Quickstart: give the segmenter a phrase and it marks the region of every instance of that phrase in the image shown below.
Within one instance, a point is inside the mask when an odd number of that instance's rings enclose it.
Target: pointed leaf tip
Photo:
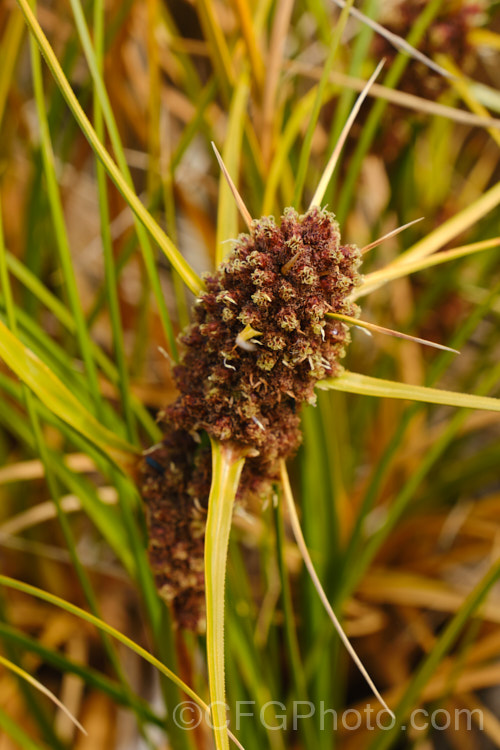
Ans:
[[[241,215],[250,231],[252,226],[252,217],[238,191],[228,171],[216,146],[212,140],[211,144],[218,162],[221,170],[229,186]]]

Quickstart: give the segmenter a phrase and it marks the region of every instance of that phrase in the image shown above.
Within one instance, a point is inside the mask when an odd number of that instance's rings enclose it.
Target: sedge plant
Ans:
[[[498,615],[484,609],[485,627],[471,622],[498,577],[493,531],[484,524],[498,504],[493,478],[496,399],[488,395],[497,384],[496,337],[480,338],[498,311],[494,260],[498,239],[493,217],[500,195],[487,155],[478,159],[473,181],[457,190],[457,172],[442,170],[425,199],[430,217],[416,224],[420,176],[409,151],[390,173],[395,197],[382,204],[384,179],[373,153],[366,161],[365,179],[378,178],[381,196],[341,194],[341,227],[324,199],[342,189],[341,148],[375,74],[369,46],[353,41],[352,55],[340,42],[352,2],[338,15],[322,3],[196,3],[199,40],[182,33],[183,14],[157,2],[105,9],[96,1],[91,34],[83,5],[71,1],[70,39],[64,52],[48,41],[32,3],[20,0],[4,26],[2,123],[11,138],[5,92],[12,86],[25,26],[30,37],[40,138],[24,255],[15,244],[18,230],[7,209],[12,195],[3,179],[1,358],[8,367],[2,374],[2,487],[12,489],[2,533],[11,564],[16,559],[15,544],[44,563],[35,579],[22,567],[0,579],[4,588],[0,634],[8,652],[2,663],[25,675],[25,664],[50,663],[63,674],[61,689],[82,725],[93,710],[83,690],[68,690],[75,683],[105,695],[110,717],[118,704],[129,708],[144,742],[155,747],[153,727],[164,729],[173,748],[203,747],[212,725],[216,747],[286,747],[291,740],[285,729],[254,720],[239,733],[228,730],[226,705],[250,699],[261,710],[278,696],[347,705],[343,658],[322,609],[324,604],[345,644],[354,636],[364,649],[351,652],[383,688],[378,695],[396,714],[397,730],[420,700],[476,705],[479,699],[460,680],[484,687],[497,651],[487,625]],[[64,185],[55,166],[54,148],[64,164],[77,143],[97,163],[97,206],[105,265],[104,286],[90,291],[80,281]],[[57,650],[45,636],[30,639],[15,615],[16,590],[100,628],[112,677]],[[453,130],[457,96],[470,103],[476,117],[463,127],[498,127],[477,101],[478,86],[460,90],[454,70],[435,116],[412,146],[424,155],[427,144],[437,142],[436,162],[457,153],[467,167],[488,134],[478,133],[479,145]],[[74,731],[19,683],[19,703],[0,708],[2,730],[23,747],[63,747],[76,741]],[[204,186],[205,176],[184,157],[199,154],[200,138],[211,156],[211,140],[222,144],[222,176],[212,226],[184,180]],[[286,41],[309,47],[303,14],[314,21],[315,37],[329,44],[318,86],[300,92],[301,74],[288,67]],[[370,82],[347,124],[325,155],[321,146],[336,129],[324,104],[350,100],[334,81],[335,67],[359,78],[361,62]],[[166,714],[152,706],[124,670],[110,635],[158,668]],[[147,649],[139,644],[142,633],[121,634],[101,612],[110,575],[118,602],[131,585],[147,631]],[[203,277],[209,258],[188,260],[172,240],[182,211],[210,242],[215,270]],[[139,198],[128,165],[141,154],[127,146],[126,121],[151,158],[145,162],[145,202]],[[403,69],[440,5],[436,1],[422,14],[393,66]],[[208,719],[193,733],[178,725],[174,711],[185,693]],[[480,553],[484,564],[466,591],[455,592],[447,571],[461,571]],[[91,560],[75,539],[100,539],[113,556],[113,566]],[[42,529],[57,514],[68,559],[58,560]],[[302,746],[332,746],[313,718],[299,727]],[[147,97],[127,35],[147,52],[151,88]],[[406,654],[385,611],[393,607],[416,645]],[[186,316],[182,284],[195,296],[192,321],[178,344],[173,333]],[[398,739],[395,730],[358,736],[359,743],[385,748]],[[71,81],[81,44],[89,77],[77,96]],[[433,547],[426,566],[411,554],[412,529]],[[47,219],[59,254],[37,254],[41,226]],[[452,418],[427,421],[425,404],[459,408]],[[144,293],[134,300],[131,320],[126,293],[138,269]],[[296,548],[314,580],[298,589]],[[383,112],[375,106],[359,154],[367,148]],[[449,361],[475,335],[482,353]],[[56,138],[63,105],[73,114],[64,139]],[[421,345],[430,342],[442,352],[424,368]],[[58,566],[70,564],[78,595],[67,588]],[[146,124],[134,117],[130,91],[144,103]],[[113,88],[125,59],[131,88]],[[359,263],[372,263],[385,253],[385,264],[360,276]],[[379,352],[360,343],[358,329],[372,333]],[[160,374],[158,386],[140,384],[148,367]],[[301,428],[305,436],[290,479],[285,461],[297,454]],[[438,219],[445,191],[453,197],[452,211]],[[396,645],[385,670],[379,658],[393,638]],[[109,218],[118,205],[125,215],[125,231]],[[409,286],[410,274],[429,280],[423,291]],[[458,310],[459,326],[450,325],[445,302]],[[429,610],[446,616],[446,628],[435,628]],[[34,501],[43,477],[51,500]],[[391,256],[391,246],[410,236],[409,248]],[[355,156],[346,182],[355,184],[360,162]],[[17,482],[34,489],[25,508]],[[32,722],[22,727],[22,702],[31,707]],[[46,185],[48,214],[40,203],[37,185]],[[383,86],[397,98],[390,66]],[[367,230],[365,215],[375,210],[377,229]],[[43,54],[56,86],[42,71],[38,49]],[[127,15],[141,20],[138,43]],[[167,272],[153,256],[155,246],[169,264]],[[212,72],[207,80],[199,66],[199,53]],[[237,239],[239,210],[248,231]],[[411,664],[416,648],[423,651],[418,670]],[[109,737],[117,735],[116,719],[108,719]],[[245,564],[258,551],[258,572]],[[300,522],[291,488],[302,501]],[[433,331],[427,319],[432,309],[438,311]],[[242,179],[241,198],[230,177]],[[93,117],[88,116],[89,93],[94,97]],[[453,557],[455,539],[465,558]],[[232,23],[218,23],[225,8]],[[406,232],[394,230],[395,213]],[[297,549],[286,535],[288,519]],[[174,110],[160,117],[166,101]],[[466,499],[479,496],[478,510]],[[208,671],[197,675],[200,658]]]

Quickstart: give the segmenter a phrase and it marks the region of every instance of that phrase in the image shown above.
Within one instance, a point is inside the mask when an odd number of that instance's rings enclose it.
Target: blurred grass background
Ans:
[[[456,120],[464,112],[495,117],[500,109],[500,4],[441,1],[381,4],[368,0],[359,6],[445,67],[456,66],[468,78],[461,83],[445,80],[373,36],[373,31],[324,0],[216,0],[55,2],[40,2],[35,12],[81,105],[148,211],[164,228],[198,275],[215,265],[242,227],[209,143],[216,142],[252,216],[306,208],[359,89],[383,55],[388,55],[379,90],[364,104],[325,200],[340,220],[343,239],[363,246],[399,225],[424,215],[424,220],[366,255],[364,271],[374,271],[492,190],[499,181],[500,129]],[[481,710],[484,727],[414,730],[321,729],[319,715],[275,731],[270,708],[266,723],[243,718],[238,736],[245,748],[500,748],[500,599],[497,585],[481,610],[467,597],[497,558],[500,540],[499,423],[495,414],[326,392],[303,415],[304,444],[290,469],[306,539],[322,582],[356,648],[391,706]],[[0,316],[103,426],[142,449],[162,437],[154,420],[156,411],[175,397],[170,374],[177,332],[188,322],[192,294],[135,220],[126,201],[106,177],[41,58],[14,1],[0,6],[0,198],[3,222]],[[0,547],[2,573],[50,592],[89,611],[148,650],[207,700],[204,640],[175,630],[155,591],[145,556],[145,529],[137,490],[95,446],[52,414],[2,363],[0,367]],[[6,588],[0,590],[1,652],[49,687],[84,724],[89,736],[79,733],[61,711],[8,670],[0,670],[0,748],[210,748],[212,739],[205,725],[190,733],[176,728],[171,711],[183,695],[136,655],[61,608]],[[236,701],[254,701],[257,713],[266,702],[308,700],[340,712],[376,703],[341,647],[306,575],[281,510],[270,505],[237,512],[230,549],[226,620],[228,701],[234,721]],[[499,396],[499,252],[493,249],[392,282],[361,301],[363,319],[461,349],[460,357],[356,330],[345,364],[350,370],[405,382]],[[499,233],[497,202],[445,247],[495,238]],[[432,113],[435,103],[452,108],[447,117]],[[395,88],[420,99],[401,99]]]

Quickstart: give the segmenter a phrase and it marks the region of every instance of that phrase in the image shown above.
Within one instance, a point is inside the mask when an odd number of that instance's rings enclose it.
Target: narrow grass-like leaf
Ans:
[[[15,309],[5,257],[5,248],[3,230],[3,209],[0,204],[0,282],[3,293],[7,320],[14,334],[16,330],[16,324]],[[44,712],[25,685],[24,672],[13,669],[20,681],[21,691],[25,699],[27,706],[46,738],[51,740],[56,748],[60,746],[59,741],[46,717]],[[36,447],[43,451],[46,447],[41,439],[39,424],[35,412],[33,395],[23,384],[20,389],[28,414],[30,425],[29,430],[31,439],[33,432],[33,441]],[[16,650],[7,645],[7,656],[11,657],[11,661],[17,658]],[[0,596],[0,617],[4,620],[6,616],[3,600]],[[16,423],[14,419],[9,426],[11,430]],[[4,417],[5,405],[1,416]],[[23,428],[25,418],[23,413]]]
[[[233,174],[236,180],[240,169],[244,124],[250,90],[247,71],[240,76],[231,104],[222,157],[222,165],[216,150],[217,158],[226,179],[221,179],[219,185],[219,197],[217,215],[216,254],[216,266],[220,263],[229,250],[228,239],[238,237],[238,210],[240,211],[246,224],[250,227],[252,219],[243,201],[236,196],[227,180],[227,176]]]
[[[410,341],[438,349],[459,354],[458,350],[424,339],[407,334],[352,317],[335,313],[327,313],[325,317],[332,319],[347,323],[347,324],[364,329],[370,332],[374,332],[383,334]]]
[[[307,683],[300,652],[294,613],[290,583],[285,562],[285,534],[282,507],[282,498],[278,496],[278,501],[273,510],[276,529],[277,560],[279,569],[281,588],[281,596],[283,604],[283,609],[285,636],[289,655],[292,679],[294,684],[295,696],[298,700],[307,700]],[[303,734],[306,747],[314,747],[318,742],[311,724],[307,722],[301,722],[300,729]]]
[[[420,217],[401,226],[389,232],[376,240],[361,248],[360,253],[364,254],[370,250],[378,246],[387,240],[391,238],[396,236],[411,226],[423,220],[423,217]]]
[[[224,95],[227,96],[230,88],[234,83],[234,71],[231,56],[223,33],[219,22],[216,17],[215,8],[212,2],[208,0],[196,0],[200,20],[209,48],[213,61],[214,67],[217,71],[220,85]]]
[[[188,685],[166,666],[150,653],[123,634],[97,617],[87,612],[75,605],[53,594],[31,585],[4,575],[0,574],[0,585],[19,591],[49,603],[93,625],[100,630],[117,640],[153,666],[170,680],[195,702],[199,707],[203,709],[207,717],[211,714],[209,707]],[[244,750],[231,732],[228,732],[230,738],[240,749]]]
[[[281,0],[277,5],[269,41],[269,50],[266,60],[266,73],[264,81],[264,88],[262,98],[262,112],[261,145],[263,158],[267,164],[274,150],[276,133],[278,132],[277,101],[277,93],[283,61],[283,56],[286,44],[287,34],[294,4],[293,0]]]
[[[212,147],[214,151],[223,176],[224,180],[220,185],[220,196],[218,212],[219,217],[216,242],[216,265],[219,265],[226,253],[223,242],[227,243],[236,237],[238,233],[238,228],[237,209],[238,209],[247,226],[248,230],[251,231],[252,222],[252,218],[231,177],[229,170],[223,160],[214,143],[212,141]],[[224,226],[223,232],[218,229],[221,222]]]
[[[200,80],[200,72],[190,56],[185,49],[185,43],[183,37],[179,31],[178,24],[174,18],[174,9],[170,10],[169,6],[163,4],[159,4],[158,9],[159,23],[162,33],[166,33],[172,53],[178,58],[179,63],[177,72],[180,77],[180,81],[185,81],[186,91],[193,100],[199,102],[199,97],[202,90],[202,84]]]
[[[109,131],[109,135],[120,172],[128,188],[133,192],[134,186],[116,122],[99,67],[99,61],[94,51],[81,0],[70,0],[77,29],[91,74],[94,85],[94,93],[100,104],[100,111]],[[164,299],[153,251],[148,234],[136,215],[134,221],[147,275],[156,299],[159,314],[172,355],[176,360],[177,354],[175,337],[168,309]],[[173,242],[168,238],[171,248],[175,249]]]
[[[24,286],[32,292],[34,296],[51,311],[59,322],[71,333],[75,333],[76,329],[75,323],[71,314],[55,295],[16,258],[11,253],[6,252],[7,268]],[[97,343],[90,341],[93,356],[102,371],[114,386],[119,384],[119,373],[114,365]],[[130,397],[133,410],[139,420],[146,428],[153,441],[157,441],[161,435],[156,424],[144,406],[132,392]],[[39,339],[43,339],[49,346],[49,339],[36,321],[30,319],[23,310],[17,309],[17,315],[20,325],[25,321],[36,334]],[[54,352],[59,351],[55,342],[50,342]]]
[[[16,742],[18,747],[22,750],[48,750],[47,745],[36,742],[24,732],[21,728],[4,710],[0,708],[0,727],[6,735]]]
[[[229,746],[226,713],[224,651],[224,607],[226,562],[234,501],[245,458],[233,447],[222,445],[212,439],[212,481],[209,499],[205,541],[205,579],[207,628],[206,633],[208,673],[214,735],[217,750],[226,750]]]
[[[92,408],[92,398],[89,381],[78,368],[79,360],[73,361],[64,348],[45,333],[35,321],[18,306],[14,306],[16,326],[13,326],[5,304],[5,314],[4,309],[5,298],[0,298],[1,309],[0,319],[4,320],[22,343],[26,346],[47,365],[56,377],[63,382],[67,387],[90,412]],[[118,415],[111,409],[109,403],[103,403],[109,428],[112,423],[113,416],[118,419]]]
[[[5,254],[8,269],[12,274],[19,281],[43,304],[51,311],[58,321],[60,321],[70,332],[75,333],[76,329],[73,317],[67,308],[30,270],[15,256],[7,250]]]
[[[394,263],[401,264],[407,264],[426,257],[437,251],[458,235],[468,229],[500,204],[500,182],[498,182],[473,203],[442,224],[405,252],[400,255]]]
[[[395,48],[404,52],[425,65],[430,69],[438,73],[445,78],[451,78],[452,74],[437,64],[432,60],[410,44],[403,38],[391,32],[380,24],[367,16],[354,7],[348,10],[352,16],[358,19],[389,41]],[[347,4],[344,0],[333,0],[333,2],[341,8],[345,8]]]
[[[313,107],[317,92],[316,87],[306,93],[300,100],[295,103],[293,110],[282,132],[266,178],[261,214],[267,215],[273,211],[279,183],[284,173],[288,155],[307,115]],[[322,105],[331,96],[333,91],[332,87],[328,86],[327,90],[322,100]]]
[[[401,107],[424,114],[428,114],[475,127],[483,128],[500,129],[500,119],[496,119],[489,116],[481,116],[450,106],[398,90],[390,88],[384,85],[374,83],[368,93],[369,97],[383,100]],[[331,82],[343,88],[361,92],[365,85],[365,80],[352,75],[347,75],[338,71],[332,71],[329,77]],[[296,60],[285,63],[287,71],[300,74],[307,78],[317,80],[321,78],[322,69],[316,67],[312,67],[307,63]],[[469,86],[470,91],[478,94],[478,90],[481,84],[471,84]],[[500,105],[495,109],[500,110]]]
[[[125,180],[121,172],[99,139],[87,116],[78,101],[51,47],[36,18],[29,7],[27,0],[17,0],[28,25],[38,44],[60,90],[86,138],[94,151],[103,164],[108,174],[133,211],[143,224],[181,276],[186,284],[194,294],[200,293],[204,287],[203,283],[179,252],[168,237],[144,206]]]
[[[104,621],[67,601],[55,595],[31,585],[0,574],[0,585],[19,591],[49,603],[93,625],[127,647],[153,666],[173,682],[200,707],[208,711],[208,707],[191,688],[150,653]]]
[[[61,653],[44,645],[37,640],[26,635],[19,630],[0,621],[0,638],[36,655],[45,663],[66,674],[73,674],[81,678],[89,687],[97,689],[124,707],[133,707],[147,721],[160,727],[164,727],[164,719],[153,712],[145,701],[135,695],[125,691],[120,685],[86,664],[79,663],[71,660]]]
[[[137,441],[137,437],[130,396],[129,378],[125,358],[123,330],[118,296],[116,271],[110,226],[110,216],[105,169],[100,161],[96,159],[96,172],[98,192],[100,223],[105,269],[105,287],[113,338],[113,349],[119,375],[118,383],[128,436],[131,441]],[[102,75],[104,50],[104,5],[102,1],[94,3],[94,30],[97,66]],[[94,92],[94,123],[97,135],[102,142],[105,138],[104,123],[102,110],[97,92]]]
[[[396,710],[396,720],[391,727],[379,733],[369,747],[369,750],[386,750],[393,742],[396,736],[401,738],[401,725],[418,699],[419,695],[438,667],[457,640],[468,621],[472,617],[500,577],[500,561],[496,560],[486,574],[469,595],[462,606],[441,634],[420,668],[410,681]]]
[[[359,77],[364,73],[367,59],[370,53],[370,47],[373,43],[374,32],[367,25],[359,25],[359,29],[352,40],[350,58],[347,70],[349,79],[355,75],[362,84],[359,93],[364,89],[366,82]],[[332,152],[351,110],[355,100],[355,90],[348,85],[341,84],[337,103],[335,107],[335,111],[330,129],[328,145],[328,153]],[[338,202],[335,198],[338,186],[342,179],[340,173],[334,174],[324,197],[324,204],[333,207]],[[364,0],[362,7],[364,12],[372,17],[376,11],[378,0]],[[332,71],[330,75],[330,82],[336,76],[338,71]],[[321,70],[318,65],[317,77],[321,77]],[[373,85],[369,92],[369,96],[373,96]]]
[[[305,565],[320,599],[342,642],[371,689],[383,707],[393,716],[391,711],[382,697],[347,637],[340,623],[331,606],[322,586],[313,564],[303,536],[295,506],[285,462],[281,459],[280,466],[280,476],[287,507],[293,532]]]
[[[23,394],[32,430],[34,442],[44,468],[47,485],[54,504],[59,522],[66,544],[70,559],[77,574],[80,584],[93,614],[98,616],[99,612],[96,597],[87,573],[79,558],[75,541],[67,516],[61,504],[60,490],[54,473],[50,465],[48,448],[45,442],[33,395],[29,388],[23,383]],[[5,296],[8,321],[14,335],[17,329],[15,314],[7,268],[5,260],[5,249],[3,239],[3,234],[0,217],[0,277]],[[101,633],[104,646],[117,675],[120,679],[126,692],[131,692],[121,667],[120,662],[112,644],[106,634]],[[128,510],[126,493],[121,491],[120,496],[122,513],[125,517]],[[32,42],[32,52],[35,60],[39,56],[38,48]],[[140,574],[140,561],[139,556],[135,555],[137,567]],[[85,341],[88,353],[89,339]],[[143,720],[138,715],[139,723]],[[60,706],[65,711],[66,707]]]
[[[231,563],[228,568],[231,573],[228,583],[233,595],[225,614],[226,634],[226,653],[230,653],[232,658],[226,665],[227,693],[234,693],[233,677],[236,670],[250,698],[255,701],[255,713],[266,712],[266,707],[278,691],[279,677],[276,672],[273,655],[266,659],[258,642],[251,618],[243,618],[237,614],[237,602],[243,605],[251,600],[251,590],[246,569],[236,544],[230,545],[231,555]],[[263,743],[272,750],[286,750],[284,739],[279,731],[279,723],[270,711],[266,713],[268,726],[260,726],[253,735],[260,740],[260,748]],[[255,743],[249,742],[247,733],[245,747]],[[267,743],[264,737],[267,733]]]
[[[38,680],[21,668],[1,655],[0,656],[0,664],[11,671],[36,688],[41,693],[47,697],[61,710],[66,714],[71,721],[82,733],[86,735],[88,734],[86,730],[76,718],[58,698],[44,685]]]
[[[384,60],[382,60],[366,84],[356,101],[352,109],[321,177],[309,207],[310,210],[314,205],[320,207],[336,166],[341,152],[347,138],[362,105],[368,94],[369,90],[379,74],[384,64]]]
[[[355,289],[352,298],[356,299],[367,294],[392,280],[405,277],[410,274],[453,260],[469,256],[482,251],[500,246],[500,238],[494,238],[451,249],[413,260],[401,264],[397,260],[380,270],[367,274],[359,287]]]
[[[386,101],[378,100],[372,108],[364,125],[353,156],[350,162],[338,199],[336,210],[337,217],[340,225],[344,224],[356,187],[356,183],[365,157],[374,139],[378,125],[387,105]],[[417,46],[429,25],[441,8],[442,0],[430,0],[425,6],[412,27],[406,41],[413,47]],[[404,53],[400,52],[392,64],[384,80],[384,85],[389,88],[396,87],[408,63],[409,57]]]
[[[40,134],[40,145],[49,206],[61,269],[76,330],[76,336],[88,379],[93,400],[93,405],[100,420],[103,419],[102,402],[99,389],[96,366],[92,354],[89,335],[78,290],[69,241],[60,189],[58,184],[55,166],[55,161],[45,102],[41,55],[35,39],[30,35],[31,62],[33,82]]]
[[[474,45],[487,47],[498,50],[500,51],[500,34],[490,29],[482,28],[474,28],[468,32],[468,40]]]
[[[318,86],[314,101],[313,107],[301,151],[295,179],[295,185],[293,199],[293,205],[298,211],[300,207],[307,169],[309,162],[312,144],[312,140],[319,116],[324,93],[333,64],[338,50],[338,46],[343,32],[348,19],[349,12],[354,0],[347,0],[345,5],[336,24],[329,47],[328,56],[323,66],[322,73]]]
[[[469,82],[469,89],[474,98],[474,100],[490,110],[500,113],[500,96],[498,91],[490,86],[477,82]]]
[[[30,388],[51,411],[94,444],[122,468],[127,466],[138,453],[137,449],[130,445],[124,440],[107,429],[86,410],[78,400],[39,358],[16,338],[4,324],[0,322],[0,356],[24,383]]]
[[[346,371],[338,377],[324,380],[319,382],[317,388],[324,390],[335,390],[371,396],[399,399],[451,406],[462,408],[468,408],[500,412],[500,399],[438,389],[386,380],[356,373]]]
[[[380,466],[376,470],[374,480],[362,503],[346,559],[347,563],[339,587],[339,595],[340,601],[350,595],[361,578],[383,543],[404,513],[420,485],[439,460],[458,433],[466,418],[466,412],[459,410],[446,425],[440,436],[434,442],[392,500],[383,524],[367,538],[362,539],[364,522],[375,500],[387,468],[387,460],[397,452],[397,445],[401,445],[412,414],[416,413],[415,405],[402,418]],[[486,393],[497,384],[500,376],[500,364],[488,370],[480,385],[480,393]],[[485,303],[483,313],[489,307]],[[477,321],[482,317],[476,313]]]
[[[256,37],[256,28],[253,23],[251,12],[253,10],[252,3],[247,0],[232,0],[239,18],[242,34],[246,44],[252,73],[252,77],[258,91],[261,91],[264,83],[265,75],[264,63],[261,54]]]
[[[78,497],[85,512],[112,549],[130,575],[134,577],[136,564],[127,542],[125,531],[115,508],[102,502],[97,493],[96,488],[83,477],[73,472],[61,459],[61,455],[47,449],[46,454],[46,459],[51,470],[58,479],[70,492]],[[25,416],[4,401],[0,413],[0,424],[7,429],[31,451],[37,450],[32,432]],[[35,400],[34,407],[40,410],[40,417],[50,423],[48,418],[51,413],[39,402]],[[59,422],[61,427],[66,426]]]
[[[474,90],[455,64],[448,55],[441,55],[439,56],[443,63],[452,73],[454,77],[452,82],[454,87],[468,107],[477,115],[482,116],[488,116],[489,112],[477,98],[478,89]],[[500,146],[500,133],[494,129],[489,129],[489,133],[497,145]],[[491,90],[493,96],[496,100],[498,107],[498,92]]]
[[[2,122],[8,93],[14,71],[24,32],[24,26],[21,14],[12,11],[8,16],[8,20],[3,31],[2,42],[0,49],[0,70],[2,70],[2,75],[0,78],[0,125]]]

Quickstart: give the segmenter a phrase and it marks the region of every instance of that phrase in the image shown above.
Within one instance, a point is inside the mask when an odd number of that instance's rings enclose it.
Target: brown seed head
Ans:
[[[324,317],[328,311],[356,317],[359,309],[348,297],[360,280],[358,269],[361,254],[354,245],[341,245],[339,228],[333,214],[315,207],[302,216],[287,208],[278,227],[271,216],[253,222],[251,235],[241,235],[229,257],[214,272],[205,276],[206,291],[196,300],[193,313],[194,321],[181,336],[182,359],[173,372],[180,394],[175,403],[165,409],[163,417],[167,424],[167,435],[162,446],[143,462],[142,493],[146,501],[150,539],[150,558],[160,592],[171,605],[180,624],[198,630],[203,628],[203,564],[204,518],[210,487],[210,450],[197,444],[193,436],[206,433],[215,439],[258,450],[258,455],[247,459],[240,483],[239,500],[267,493],[278,474],[278,459],[290,457],[300,444],[299,410],[302,403],[315,403],[314,389],[318,380],[342,372],[340,361],[350,340],[347,326]]]

